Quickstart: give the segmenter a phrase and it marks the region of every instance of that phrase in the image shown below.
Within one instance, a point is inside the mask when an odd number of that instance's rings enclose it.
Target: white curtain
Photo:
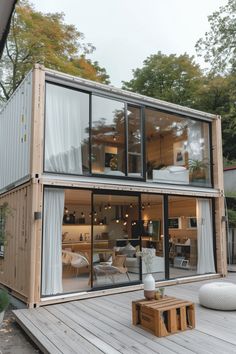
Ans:
[[[214,257],[213,250],[213,239],[212,218],[211,205],[210,200],[206,199],[202,199],[198,198],[197,201],[197,232],[198,250],[198,254],[197,273],[200,274],[211,273],[215,273]]]
[[[42,295],[51,295],[59,293],[62,293],[63,289],[62,288],[62,226],[64,210],[64,190],[60,189],[45,189],[44,196],[44,212],[43,235],[43,242],[42,287]]]
[[[67,173],[82,174],[82,159],[81,150],[82,128],[81,119],[82,121],[81,112],[81,94],[77,91],[58,86],[57,85],[47,84],[46,89],[46,111],[45,134],[45,167],[46,171]]]

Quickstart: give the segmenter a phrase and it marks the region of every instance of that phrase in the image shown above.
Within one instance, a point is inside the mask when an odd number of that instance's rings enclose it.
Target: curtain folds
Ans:
[[[53,295],[63,292],[62,285],[62,226],[64,210],[64,189],[45,189],[44,194],[44,214],[43,237],[43,248],[42,271],[42,295]]]
[[[46,140],[45,149],[45,170],[49,172],[56,172],[78,174],[82,174],[81,133],[81,111],[79,95],[76,91],[67,89],[59,86],[47,84],[46,95],[46,103],[45,142]]]
[[[198,250],[198,254],[197,273],[200,274],[211,273],[215,273],[214,255],[213,250],[213,238],[212,219],[211,204],[208,199],[202,199],[198,198],[197,201],[197,232]]]

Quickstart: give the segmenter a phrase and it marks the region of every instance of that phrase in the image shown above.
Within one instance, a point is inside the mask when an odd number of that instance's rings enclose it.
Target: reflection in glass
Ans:
[[[46,86],[46,99],[45,142],[45,170],[49,172],[55,172],[73,174],[83,174],[88,173],[89,169],[89,159],[88,161],[89,151],[88,143],[89,139],[89,95],[85,93],[55,85],[47,83]]]
[[[110,195],[94,195],[93,235],[93,287],[108,286],[124,283],[131,283],[140,280],[140,259],[136,257],[136,253],[139,249],[139,234],[132,234],[132,223],[138,219],[138,197],[134,196]]]
[[[158,182],[178,184],[190,184],[200,186],[211,186],[210,165],[209,125],[208,123],[198,121],[176,115],[170,114],[152,109],[145,109],[146,150],[146,156],[147,166],[146,164],[147,179]]]
[[[92,145],[92,173],[109,174],[119,176],[124,176],[126,171],[125,160],[125,123],[124,110],[125,108],[124,103],[101,97],[93,96],[92,103],[92,133],[91,137]]]
[[[128,124],[128,175],[134,177],[140,177],[142,174],[142,158],[141,153],[142,155],[141,144],[141,112],[140,108],[133,107],[129,105],[128,106],[127,114]]]

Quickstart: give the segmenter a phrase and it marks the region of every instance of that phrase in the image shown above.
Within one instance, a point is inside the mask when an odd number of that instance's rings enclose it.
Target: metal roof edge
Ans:
[[[62,79],[69,82],[84,86],[89,89],[97,89],[104,92],[116,94],[126,98],[131,98],[143,102],[143,103],[155,105],[157,107],[166,110],[171,110],[176,113],[190,115],[195,118],[203,119],[212,121],[220,118],[220,116],[213,114],[190,108],[158,99],[146,96],[140,94],[114,87],[115,86],[100,83],[75,76],[70,75],[40,66],[40,69],[44,70],[47,77]]]

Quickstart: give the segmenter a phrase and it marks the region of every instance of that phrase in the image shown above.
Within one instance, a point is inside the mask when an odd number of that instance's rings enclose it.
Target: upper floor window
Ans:
[[[46,88],[45,152],[44,169],[48,172],[82,175],[95,174],[122,177],[138,178],[145,177],[148,182],[167,183],[211,187],[210,135],[209,131],[210,123],[147,107],[142,109],[136,105],[105,97],[92,95],[90,105],[90,94],[76,90],[49,83],[47,83]],[[142,126],[142,113],[144,117],[143,123],[145,128],[143,133]]]
[[[125,103],[97,96],[93,96],[92,101],[92,125],[91,134],[92,154],[91,158],[92,168],[92,173],[109,174],[119,176],[126,176],[126,157],[125,153],[126,149],[125,138]]]
[[[89,172],[89,94],[52,84],[47,83],[46,88],[46,111],[45,134],[45,169],[47,172],[51,172],[75,174],[85,174]]]
[[[188,118],[182,117],[178,115],[170,114],[152,109],[145,109],[145,116],[146,146],[146,165],[147,179],[154,182],[178,184],[190,184],[198,186],[211,186],[211,181],[209,131],[209,124],[205,122],[195,120]]]
[[[128,176],[133,177],[142,177],[142,164],[143,160],[142,151],[142,135],[141,114],[141,110],[139,107],[135,107],[128,104],[127,110],[128,132],[127,131],[128,141]]]

